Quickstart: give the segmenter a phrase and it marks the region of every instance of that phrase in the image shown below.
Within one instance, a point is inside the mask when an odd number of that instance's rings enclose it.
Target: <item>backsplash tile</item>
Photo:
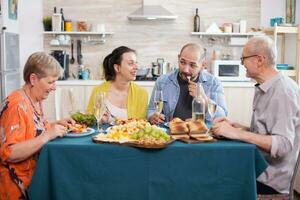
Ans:
[[[53,11],[53,7],[56,6],[58,11],[63,7],[66,20],[71,18],[73,25],[73,30],[76,29],[76,21],[81,20],[86,20],[94,26],[104,23],[107,31],[115,32],[113,36],[107,36],[105,44],[89,45],[83,45],[82,50],[83,60],[83,64],[90,69],[95,78],[99,77],[102,62],[105,56],[115,48],[121,45],[127,46],[136,50],[138,54],[138,61],[141,67],[150,67],[152,62],[161,57],[177,67],[177,55],[184,44],[191,42],[203,43],[208,50],[208,58],[210,58],[214,49],[221,51],[227,47],[221,47],[217,44],[212,44],[207,38],[201,39],[198,37],[189,35],[193,28],[193,17],[195,13],[195,8],[199,8],[200,21],[203,29],[204,24],[208,24],[215,22],[219,25],[227,22],[232,23],[243,19],[247,20],[247,27],[258,27],[260,24],[260,0],[229,0],[225,1],[221,0],[190,0],[186,1],[172,0],[160,0],[161,4],[179,17],[173,21],[128,21],[127,16],[142,5],[142,0],[88,0],[84,1],[80,0],[48,0],[44,2],[44,16],[51,15]],[[49,46],[49,42],[53,37],[45,34],[44,47],[46,51],[57,49],[64,49],[70,52],[70,48],[66,47],[60,48]],[[236,59],[240,56],[240,47],[230,48]],[[77,74],[77,61],[69,68],[72,73]],[[74,50],[76,59],[76,44]]]

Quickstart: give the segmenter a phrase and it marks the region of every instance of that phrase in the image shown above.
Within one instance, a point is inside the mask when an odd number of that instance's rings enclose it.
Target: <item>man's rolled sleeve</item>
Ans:
[[[280,135],[273,135],[271,136],[272,140],[271,153],[271,157],[278,158],[283,157],[289,153],[291,151],[292,151],[293,146],[289,140],[285,137]]]

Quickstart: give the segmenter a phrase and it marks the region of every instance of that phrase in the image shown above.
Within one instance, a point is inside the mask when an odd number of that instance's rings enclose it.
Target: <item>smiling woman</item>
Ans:
[[[44,117],[42,104],[43,100],[47,98],[50,92],[56,89],[55,83],[61,73],[61,68],[58,62],[51,56],[42,52],[38,52],[31,55],[28,59],[25,65],[23,75],[25,83],[22,88],[11,93],[2,103],[0,109],[0,195],[0,199],[27,199],[27,189],[30,183],[35,168],[38,152],[44,144],[57,137],[62,137],[67,131],[64,125],[75,122],[70,119],[61,120],[50,124]]]
[[[106,82],[100,85],[95,87],[90,98],[87,110],[90,114],[94,114],[94,107],[95,103],[94,101],[96,94],[101,92],[106,94],[106,99],[105,104],[107,109],[103,116],[101,120],[106,123],[109,122],[112,115],[121,118],[125,119],[130,118],[146,118],[147,105],[148,101],[148,95],[145,89],[142,88],[133,83],[136,78],[138,68],[137,67],[137,61],[136,54],[134,50],[124,46],[120,46],[112,51],[112,53],[105,57],[103,63],[104,71]]]

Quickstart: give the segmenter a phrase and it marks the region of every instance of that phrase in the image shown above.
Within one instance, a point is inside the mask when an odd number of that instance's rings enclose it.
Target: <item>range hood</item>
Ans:
[[[172,13],[163,7],[164,6],[159,5],[159,1],[147,0],[142,0],[143,2],[143,3],[142,7],[137,10],[129,15],[128,14],[128,19],[131,20],[173,20],[177,18],[177,16]]]

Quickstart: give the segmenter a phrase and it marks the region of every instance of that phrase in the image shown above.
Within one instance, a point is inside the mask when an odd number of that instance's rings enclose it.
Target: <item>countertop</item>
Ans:
[[[61,81],[57,81],[57,86],[93,86],[101,84],[104,81],[102,80],[59,80]],[[255,82],[222,82],[223,87],[254,87]],[[148,87],[153,87],[155,83],[155,81],[135,81],[138,85]]]

